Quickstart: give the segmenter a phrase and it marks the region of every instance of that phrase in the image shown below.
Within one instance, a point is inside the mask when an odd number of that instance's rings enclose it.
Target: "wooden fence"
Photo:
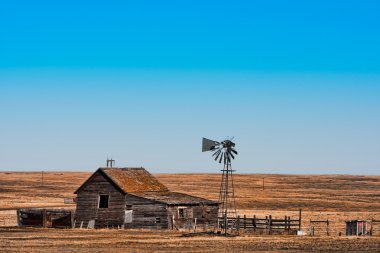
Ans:
[[[234,226],[238,231],[242,229],[247,230],[259,231],[266,232],[270,234],[273,232],[282,232],[295,233],[299,230],[301,230],[301,224],[302,220],[301,215],[301,209],[299,215],[296,219],[289,217],[291,216],[286,216],[283,218],[275,218],[270,215],[263,218],[258,217],[254,214],[253,217],[248,217],[247,215],[239,216],[235,218],[228,218],[229,227]],[[219,226],[223,228],[224,221],[223,217],[219,217]]]
[[[290,216],[286,216],[282,219],[278,218],[274,218],[270,215],[263,218],[259,218],[254,215],[252,218],[248,218],[245,214],[243,217],[237,216],[236,226],[238,230],[240,229],[267,230],[269,234],[273,231],[280,231],[282,232],[287,231],[287,232],[299,230],[300,228],[300,219],[293,219],[292,220]]]

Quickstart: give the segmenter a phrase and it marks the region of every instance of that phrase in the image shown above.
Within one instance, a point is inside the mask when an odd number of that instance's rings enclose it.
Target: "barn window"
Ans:
[[[161,218],[160,217],[156,217],[155,222],[156,223],[161,223]]]
[[[109,204],[109,195],[99,195],[99,208],[108,208]]]
[[[187,218],[187,208],[185,207],[179,207],[178,210],[178,218]]]

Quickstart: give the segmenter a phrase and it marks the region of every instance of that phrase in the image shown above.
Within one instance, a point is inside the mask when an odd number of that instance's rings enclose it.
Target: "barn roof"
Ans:
[[[168,188],[161,183],[156,178],[143,168],[101,168],[101,170],[115,182],[125,193],[129,192],[150,191],[168,191]]]
[[[168,191],[168,188],[158,181],[156,178],[143,168],[100,168],[87,180],[75,191],[75,195],[79,191],[86,185],[90,182],[94,175],[96,175],[98,172],[102,174],[116,187],[120,190],[125,193],[137,192],[146,191]]]
[[[144,198],[171,205],[196,205],[200,204],[213,205],[218,205],[218,202],[217,202],[202,198],[193,196],[187,194],[175,192],[167,191],[165,192],[135,192],[130,194],[132,195]]]

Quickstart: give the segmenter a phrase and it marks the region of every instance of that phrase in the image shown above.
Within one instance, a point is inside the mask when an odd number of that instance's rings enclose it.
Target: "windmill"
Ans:
[[[228,229],[232,229],[235,227],[236,215],[236,209],[234,191],[233,175],[233,171],[231,166],[231,162],[235,157],[238,153],[235,149],[235,144],[231,139],[227,139],[221,142],[215,141],[205,138],[203,138],[202,143],[202,152],[211,151],[213,152],[212,156],[214,160],[220,163],[223,162],[224,166],[222,170],[222,175],[220,187],[219,198],[219,202],[220,204],[218,214],[218,228],[224,231],[225,235],[228,236]]]

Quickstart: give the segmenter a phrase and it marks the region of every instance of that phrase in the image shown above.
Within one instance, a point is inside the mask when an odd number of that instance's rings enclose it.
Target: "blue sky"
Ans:
[[[328,173],[379,174],[380,162],[380,120],[379,116],[380,100],[380,32],[379,2],[375,1],[270,1],[108,1],[1,1],[0,8],[0,170],[92,170],[104,164],[107,156],[113,156],[119,166],[144,166],[154,172],[218,172],[220,166],[211,159],[210,154],[200,153],[200,143],[203,136],[220,140],[228,136],[234,136],[240,153],[234,165],[240,173]]]

